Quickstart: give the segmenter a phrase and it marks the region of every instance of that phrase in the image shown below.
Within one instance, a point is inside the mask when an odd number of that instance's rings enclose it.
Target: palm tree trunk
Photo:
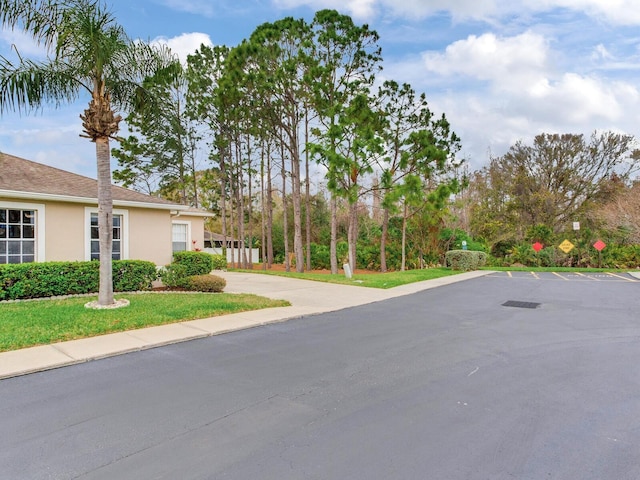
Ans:
[[[108,137],[101,137],[96,139],[97,180],[98,186],[98,219],[100,254],[99,283],[99,292],[98,301],[99,305],[110,305],[114,303],[113,286],[112,255],[113,219],[112,215],[113,203],[111,184],[111,173],[109,140]]]

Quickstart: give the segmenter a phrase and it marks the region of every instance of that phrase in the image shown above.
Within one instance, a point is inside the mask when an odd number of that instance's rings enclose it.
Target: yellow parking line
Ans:
[[[537,272],[532,272],[534,271],[530,272],[529,272],[533,277],[539,280],[541,278],[535,273]]]
[[[568,281],[568,279],[556,272],[550,272],[552,273],[558,277],[566,281]]]
[[[638,280],[631,279],[611,272],[606,272],[606,274],[614,277],[622,279],[627,281],[634,282]]]
[[[507,271],[508,276],[511,277],[512,277],[512,272],[511,271]]]

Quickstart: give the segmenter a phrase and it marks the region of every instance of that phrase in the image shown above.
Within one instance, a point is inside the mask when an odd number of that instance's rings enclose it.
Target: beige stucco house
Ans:
[[[99,258],[97,222],[97,180],[17,157],[0,153],[0,264],[53,261],[81,261]],[[113,203],[114,225],[113,259],[149,260],[158,265],[171,263],[173,251],[202,249],[204,245],[204,221],[209,213],[113,185]]]

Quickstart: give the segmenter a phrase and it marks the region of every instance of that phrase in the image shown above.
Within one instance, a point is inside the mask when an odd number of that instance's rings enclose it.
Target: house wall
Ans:
[[[85,239],[84,206],[79,204],[59,203],[45,203],[45,227],[46,255],[44,261],[85,261]],[[44,232],[36,232],[40,235]]]
[[[36,231],[36,261],[84,261],[90,258],[90,233],[89,224],[91,212],[97,212],[97,206],[89,204],[25,200],[0,197],[0,208],[19,209],[33,209],[37,211],[38,221]],[[204,249],[204,218],[182,214],[178,216],[172,216],[169,210],[150,209],[114,206],[114,214],[123,215],[123,258],[127,259],[152,261],[157,265],[166,265],[172,262],[172,221],[178,221],[188,224],[190,240],[188,250]]]
[[[204,218],[200,217],[190,216],[186,214],[181,214],[179,219],[186,221],[190,223],[190,232],[192,243],[189,249],[192,250],[204,250]]]
[[[128,208],[129,216],[129,259],[140,259],[154,262],[157,265],[166,265],[170,263],[172,259],[171,228],[170,212],[166,210],[159,210]]]

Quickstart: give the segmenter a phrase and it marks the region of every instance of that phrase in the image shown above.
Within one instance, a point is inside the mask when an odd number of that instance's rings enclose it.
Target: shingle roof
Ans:
[[[52,195],[59,195],[65,197],[78,197],[97,200],[97,181],[94,179],[28,160],[6,154],[0,152],[0,190]],[[137,192],[114,185],[112,191],[114,201],[136,202],[171,206],[176,204],[167,200]]]

